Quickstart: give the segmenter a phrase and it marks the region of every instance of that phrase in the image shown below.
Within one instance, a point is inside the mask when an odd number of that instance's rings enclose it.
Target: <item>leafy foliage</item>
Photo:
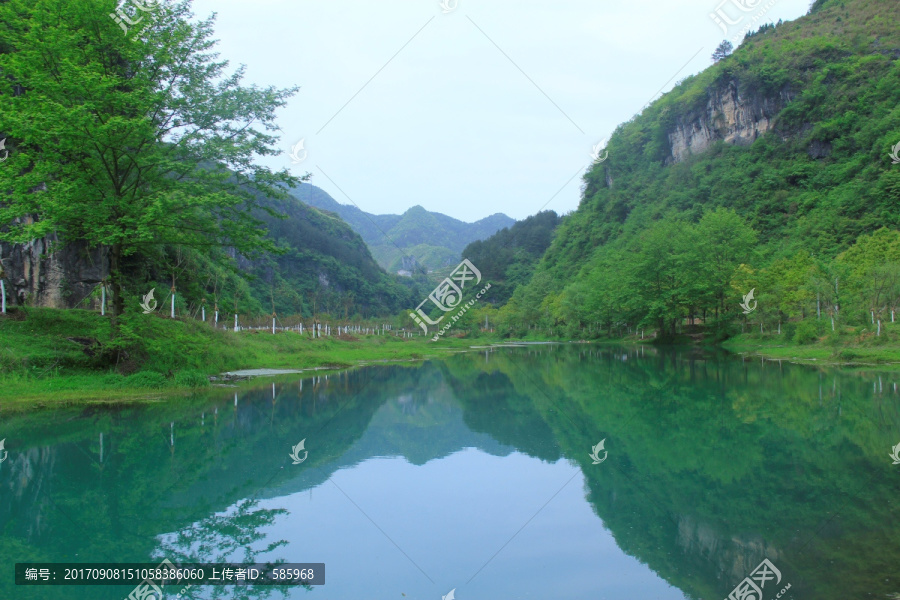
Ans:
[[[13,1],[0,4],[0,26],[5,50],[0,56],[2,70],[0,119],[16,147],[10,164],[0,172],[0,187],[7,192],[0,214],[0,222],[11,225],[1,236],[8,241],[25,242],[58,230],[66,240],[83,240],[91,246],[109,245],[116,316],[123,311],[121,260],[147,247],[231,247],[248,256],[272,249],[259,220],[251,217],[250,210],[260,207],[252,190],[270,197],[282,196],[281,186],[298,183],[285,171],[274,173],[251,162],[253,155],[275,155],[274,114],[297,89],[241,87],[242,70],[226,75],[227,62],[214,62],[211,20],[191,24],[188,2],[157,4],[151,11],[151,23],[138,38],[126,39],[108,13],[109,3],[101,0],[71,3],[60,0]]]
[[[889,317],[895,303],[896,259],[889,248],[900,224],[900,172],[889,158],[890,147],[900,139],[900,22],[886,0],[818,1],[810,14],[796,21],[769,26],[748,37],[739,49],[698,75],[687,78],[634,119],[620,126],[609,141],[610,158],[586,173],[584,196],[576,213],[566,217],[528,284],[518,289],[501,314],[511,332],[523,332],[520,322],[541,328],[559,327],[568,334],[635,331],[635,327],[651,327],[664,336],[698,323],[711,325],[718,336],[729,336],[737,325],[750,319],[776,329],[781,320],[836,316],[836,325],[861,324],[868,313],[870,326]],[[674,132],[695,127],[722,98],[735,97],[748,111],[763,111],[765,106],[784,106],[769,118],[773,128],[747,145],[715,141],[703,151],[674,157]],[[759,308],[746,318],[739,308],[742,297],[755,288]]]
[[[277,154],[275,113],[296,90],[241,86],[243,68],[227,74],[227,62],[215,60],[211,19],[193,23],[189,1],[154,4],[142,18],[149,25],[137,36],[127,38],[109,14],[109,0],[0,2],[0,71],[0,122],[14,149],[0,173],[0,241],[24,243],[53,232],[65,243],[83,242],[86,247],[108,247],[116,334],[127,334],[128,325],[119,318],[135,296],[153,288],[173,291],[178,314],[233,308],[234,312],[308,314],[342,310],[385,314],[409,305],[412,287],[386,275],[375,263],[362,241],[344,224],[295,200],[287,191],[304,179],[256,165],[253,158]]]

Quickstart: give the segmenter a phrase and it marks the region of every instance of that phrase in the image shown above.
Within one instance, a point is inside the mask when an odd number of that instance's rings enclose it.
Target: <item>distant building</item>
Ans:
[[[397,273],[400,276],[408,277],[412,277],[412,272],[407,270],[398,270]]]

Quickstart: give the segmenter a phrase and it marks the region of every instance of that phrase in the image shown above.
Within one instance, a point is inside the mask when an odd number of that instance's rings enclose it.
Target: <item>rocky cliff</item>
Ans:
[[[742,95],[737,81],[731,80],[724,84],[708,90],[706,103],[704,107],[676,120],[674,129],[667,133],[672,155],[668,159],[669,164],[681,162],[693,154],[701,153],[717,141],[740,145],[749,145],[760,136],[773,128],[774,118],[794,97],[787,88],[769,98],[754,93]]]
[[[12,305],[24,305],[57,308],[99,308],[99,297],[89,298],[92,292],[109,274],[106,248],[90,249],[79,243],[63,245],[55,235],[33,240],[24,244],[0,243],[0,255],[8,302]]]

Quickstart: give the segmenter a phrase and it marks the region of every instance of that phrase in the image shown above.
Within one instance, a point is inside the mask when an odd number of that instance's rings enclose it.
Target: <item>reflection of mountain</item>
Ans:
[[[465,425],[462,409],[442,379],[440,371],[429,363],[420,370],[415,371],[405,387],[393,389],[392,394],[400,394],[383,402],[370,418],[363,434],[347,449],[319,469],[298,471],[298,475],[275,488],[268,488],[262,496],[275,497],[310,489],[328,479],[335,471],[355,465],[371,458],[402,456],[412,464],[422,465],[431,460],[443,458],[465,448],[473,447],[496,456],[505,456],[517,449],[499,443],[487,434],[474,432]]]
[[[587,499],[621,547],[693,598],[723,598],[765,555],[779,567],[798,598],[882,597],[899,591],[886,577],[900,562],[900,523],[893,513],[900,484],[887,456],[900,428],[900,403],[888,375],[841,375],[785,364],[727,360],[705,354],[570,346],[544,346],[460,355],[419,368],[392,366],[276,383],[274,400],[270,382],[237,394],[219,390],[200,397],[136,407],[70,409],[5,418],[2,428],[10,458],[0,465],[0,561],[69,560],[148,561],[159,543],[156,536],[206,521],[251,496],[273,498],[316,487],[337,471],[376,457],[399,456],[418,466],[471,446],[501,457],[516,450],[552,463],[563,457],[578,463],[585,475]],[[310,457],[300,466],[290,465],[289,448],[305,438]],[[254,515],[247,521],[215,521],[212,528],[231,533],[242,523],[265,523],[267,515]],[[601,465],[592,465],[588,450],[603,437],[610,457]],[[13,589],[7,575],[0,575],[0,597],[29,598]],[[66,598],[66,588],[41,588],[35,598]],[[114,598],[120,590],[97,589],[97,598]]]
[[[882,453],[900,427],[900,402],[887,379],[849,377],[781,363],[761,363],[674,352],[557,347],[494,352],[487,363],[479,356],[458,356],[447,362],[458,382],[481,382],[487,377],[507,376],[517,393],[531,402],[517,402],[520,411],[533,406],[534,414],[521,420],[540,419],[550,427],[565,456],[579,463],[587,479],[588,498],[623,550],[640,559],[694,599],[723,597],[766,556],[778,564],[796,597],[835,598],[878,596],[899,591],[897,584],[884,579],[900,562],[900,521],[891,515],[900,481],[889,477]],[[592,466],[588,449],[605,436],[610,458],[601,466]],[[509,420],[483,418],[488,433],[509,428]],[[483,402],[465,403],[467,423],[487,408]],[[454,388],[460,398],[475,398],[480,391]],[[528,438],[521,436],[508,442],[520,447]]]
[[[327,480],[335,471],[378,456],[402,456],[419,465],[471,446],[501,457],[514,450],[484,434],[471,432],[464,423],[462,411],[435,365],[420,368],[382,367],[275,384],[275,399],[270,384],[236,393],[215,391],[203,397],[138,407],[121,407],[107,411],[88,409],[15,417],[4,423],[4,434],[10,439],[11,458],[0,466],[0,527],[6,541],[0,548],[0,560],[21,561],[27,557],[63,561],[76,555],[96,560],[145,562],[151,558],[157,534],[178,530],[231,507],[246,497],[270,498],[312,488]],[[305,437],[309,456],[301,468],[293,466],[288,456],[291,447]],[[12,582],[0,577],[0,597],[11,597],[4,586]],[[23,448],[20,440],[28,440],[29,448]]]

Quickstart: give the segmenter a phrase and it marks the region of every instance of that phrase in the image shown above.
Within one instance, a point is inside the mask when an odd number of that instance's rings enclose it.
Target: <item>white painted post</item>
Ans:
[[[106,298],[106,289],[105,285],[101,282],[101,316],[105,316]]]
[[[205,306],[203,306],[201,307],[202,321],[205,322]]]
[[[239,331],[238,326],[238,316],[235,312],[234,319],[234,331],[237,332]]]
[[[0,314],[6,314],[6,300],[5,283],[3,279],[0,279]]]
[[[174,319],[175,317],[175,293],[174,289],[173,289],[171,297],[171,318]]]
[[[274,315],[273,314],[272,323],[272,334],[274,335],[275,333],[276,319]]]
[[[874,312],[872,309],[871,314],[872,324],[875,324]]]
[[[835,327],[834,318],[832,315],[831,319],[832,331],[835,331]]]
[[[880,336],[881,323],[879,318],[877,322],[877,336]]]

